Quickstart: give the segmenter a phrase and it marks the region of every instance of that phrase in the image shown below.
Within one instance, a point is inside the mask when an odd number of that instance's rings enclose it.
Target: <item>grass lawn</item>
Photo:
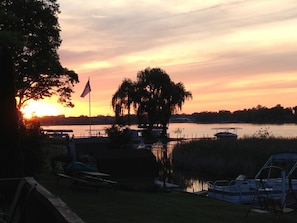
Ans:
[[[168,222],[172,223],[176,222],[189,223],[197,222],[202,223],[207,223],[218,222],[222,223],[245,222],[259,223],[268,222],[275,222],[275,218],[274,214],[262,214],[251,212],[246,219],[245,216],[249,206],[230,203],[196,195],[186,193],[174,192],[170,193],[152,192],[141,192],[115,191],[108,189],[100,189],[97,191],[93,188],[79,188],[75,189],[71,183],[65,180],[61,181],[58,188],[56,184],[56,177],[52,175],[36,176],[36,180],[54,194],[61,198],[75,212],[87,223],[91,223],[106,222],[110,223],[123,222],[161,223]],[[297,216],[297,212],[282,215],[279,222],[296,222]]]

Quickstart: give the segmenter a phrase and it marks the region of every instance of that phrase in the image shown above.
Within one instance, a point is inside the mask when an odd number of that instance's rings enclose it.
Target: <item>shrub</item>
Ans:
[[[72,160],[71,156],[69,156],[65,154],[60,154],[53,156],[51,159],[51,168],[53,173],[62,172],[64,172],[64,167],[65,169],[66,165],[72,162]]]

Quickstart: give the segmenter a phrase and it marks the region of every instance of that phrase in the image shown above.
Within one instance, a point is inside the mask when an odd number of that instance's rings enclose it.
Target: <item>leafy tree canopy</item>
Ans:
[[[30,100],[38,100],[57,94],[59,97],[59,102],[66,106],[73,107],[74,105],[71,101],[71,96],[75,84],[79,82],[77,74],[73,71],[63,67],[60,63],[57,51],[61,43],[60,34],[60,27],[58,22],[59,6],[55,0],[6,0],[0,2],[0,17],[1,21],[0,30],[0,41],[4,42],[10,49],[14,63],[14,69],[16,77],[16,96],[18,110]]]
[[[191,92],[185,90],[184,85],[180,82],[176,84],[172,81],[167,73],[163,70],[159,68],[145,68],[147,69],[137,72],[137,80],[135,83],[129,79],[125,79],[112,98],[112,104],[116,117],[120,117],[124,115],[124,111],[127,110],[130,115],[130,107],[133,105],[135,112],[138,116],[139,124],[143,124],[147,121],[143,118],[147,118],[150,132],[154,125],[159,124],[163,127],[163,136],[166,135],[167,124],[169,123],[170,116],[177,111],[182,109],[182,106],[187,98],[192,98]]]

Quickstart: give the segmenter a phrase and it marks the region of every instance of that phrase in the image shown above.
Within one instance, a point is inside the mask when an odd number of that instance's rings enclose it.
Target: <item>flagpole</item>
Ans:
[[[90,138],[92,136],[91,127],[91,92],[89,92],[89,132]],[[90,81],[90,78],[87,80]]]
[[[89,114],[88,118],[89,122],[89,133],[90,137],[92,136],[91,129],[91,90],[90,81],[90,77],[89,77],[84,89],[81,95],[81,97],[85,97],[88,93],[89,95]]]

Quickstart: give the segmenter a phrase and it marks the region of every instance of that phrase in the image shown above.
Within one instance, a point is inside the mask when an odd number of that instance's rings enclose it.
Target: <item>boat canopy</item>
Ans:
[[[261,169],[257,174],[255,178],[259,178],[263,169],[266,169],[270,167],[277,167],[281,168],[286,171],[286,177],[288,178],[294,173],[297,168],[297,153],[295,152],[285,152],[283,153],[279,153],[271,155],[271,156],[264,165]]]
[[[211,129],[215,130],[227,130],[225,131],[230,130],[234,130],[241,129],[243,128],[235,127],[218,127],[214,128]]]

